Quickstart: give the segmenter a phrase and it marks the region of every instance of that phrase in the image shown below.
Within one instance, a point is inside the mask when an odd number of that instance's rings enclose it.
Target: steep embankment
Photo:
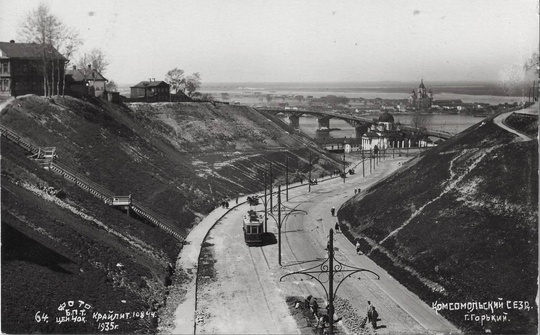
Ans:
[[[283,178],[285,157],[289,157],[291,174],[307,172],[308,150],[317,150],[302,137],[287,134],[285,125],[276,125],[254,110],[223,105],[179,103],[121,106],[99,101],[87,102],[71,98],[59,99],[61,106],[35,96],[18,98],[1,112],[0,123],[42,147],[56,147],[59,162],[84,177],[117,195],[128,195],[176,225],[185,232],[222,199],[261,189],[263,170],[274,161],[274,178]],[[98,319],[93,313],[120,313],[100,322],[115,321],[116,331],[124,333],[155,331],[157,317],[145,314],[142,318],[132,312],[155,312],[164,304],[174,265],[181,246],[179,242],[161,230],[106,204],[54,173],[43,169],[20,147],[2,137],[2,331],[10,333],[31,332],[71,333],[100,331]],[[85,302],[87,323],[73,321],[57,323],[56,317],[65,316],[67,312],[58,310],[63,303],[80,300]],[[315,152],[317,159],[315,170],[321,171],[332,164],[332,159]],[[49,314],[49,322],[37,321],[35,317],[38,311]]]
[[[488,329],[495,333],[537,333],[537,309],[521,310],[507,307],[507,301],[525,301],[533,307],[537,292],[538,256],[538,191],[538,145],[536,141],[522,142],[514,135],[500,128],[490,120],[485,120],[410,162],[389,178],[347,202],[339,212],[340,220],[346,223],[345,232],[351,240],[361,240],[362,250],[428,303],[504,302],[504,308],[491,310],[440,310],[446,317],[466,330],[477,331]],[[471,318],[470,314],[498,316],[495,322]]]

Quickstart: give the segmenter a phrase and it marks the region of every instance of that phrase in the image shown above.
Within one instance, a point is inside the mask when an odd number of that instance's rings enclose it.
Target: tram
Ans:
[[[250,209],[247,214],[243,218],[243,228],[245,241],[247,245],[259,244],[262,243],[263,229],[263,219],[262,215],[258,215],[255,210]]]

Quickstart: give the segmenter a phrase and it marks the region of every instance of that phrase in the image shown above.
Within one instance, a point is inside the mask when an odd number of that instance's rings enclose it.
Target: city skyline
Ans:
[[[427,78],[431,81],[499,81],[519,77],[524,63],[538,48],[538,4],[534,0],[506,1],[455,1],[449,2],[417,1],[341,1],[337,2],[317,1],[162,1],[149,3],[140,1],[49,1],[29,0],[17,2],[0,0],[0,41],[17,40],[17,28],[27,13],[42,2],[68,26],[77,29],[84,42],[78,53],[88,52],[93,48],[100,48],[105,52],[110,64],[105,77],[118,83],[135,83],[149,78],[164,79],[167,70],[177,67],[189,74],[199,71],[203,83],[230,82],[331,82],[416,81]]]

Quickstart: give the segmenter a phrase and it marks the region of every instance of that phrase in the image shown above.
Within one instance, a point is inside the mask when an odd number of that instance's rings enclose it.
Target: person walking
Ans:
[[[308,295],[305,300],[304,305],[306,309],[310,307],[310,302],[312,298],[312,295]]]
[[[340,229],[339,223],[336,221],[335,225],[335,229],[336,233],[339,233]]]
[[[366,302],[368,303],[367,312],[367,318],[369,323],[372,323],[373,309],[375,308],[372,306],[370,301]]]
[[[335,216],[335,207],[333,207],[332,206],[331,211],[332,216]]]
[[[359,240],[357,240],[356,247],[357,254],[360,254],[360,250],[361,248]]]
[[[314,315],[314,316],[318,318],[318,311],[319,307],[316,298],[313,297],[310,302],[310,304],[311,310]]]
[[[374,306],[372,309],[372,315],[371,320],[372,318],[372,323],[373,329],[377,329],[377,324],[378,316],[379,316],[377,311],[376,310]]]

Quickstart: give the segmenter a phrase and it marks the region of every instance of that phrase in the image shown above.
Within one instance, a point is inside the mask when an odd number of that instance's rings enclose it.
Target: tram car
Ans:
[[[255,210],[249,210],[247,214],[244,215],[243,222],[243,227],[245,242],[249,245],[258,244],[262,243],[263,229],[263,219],[262,215],[258,215]]]

